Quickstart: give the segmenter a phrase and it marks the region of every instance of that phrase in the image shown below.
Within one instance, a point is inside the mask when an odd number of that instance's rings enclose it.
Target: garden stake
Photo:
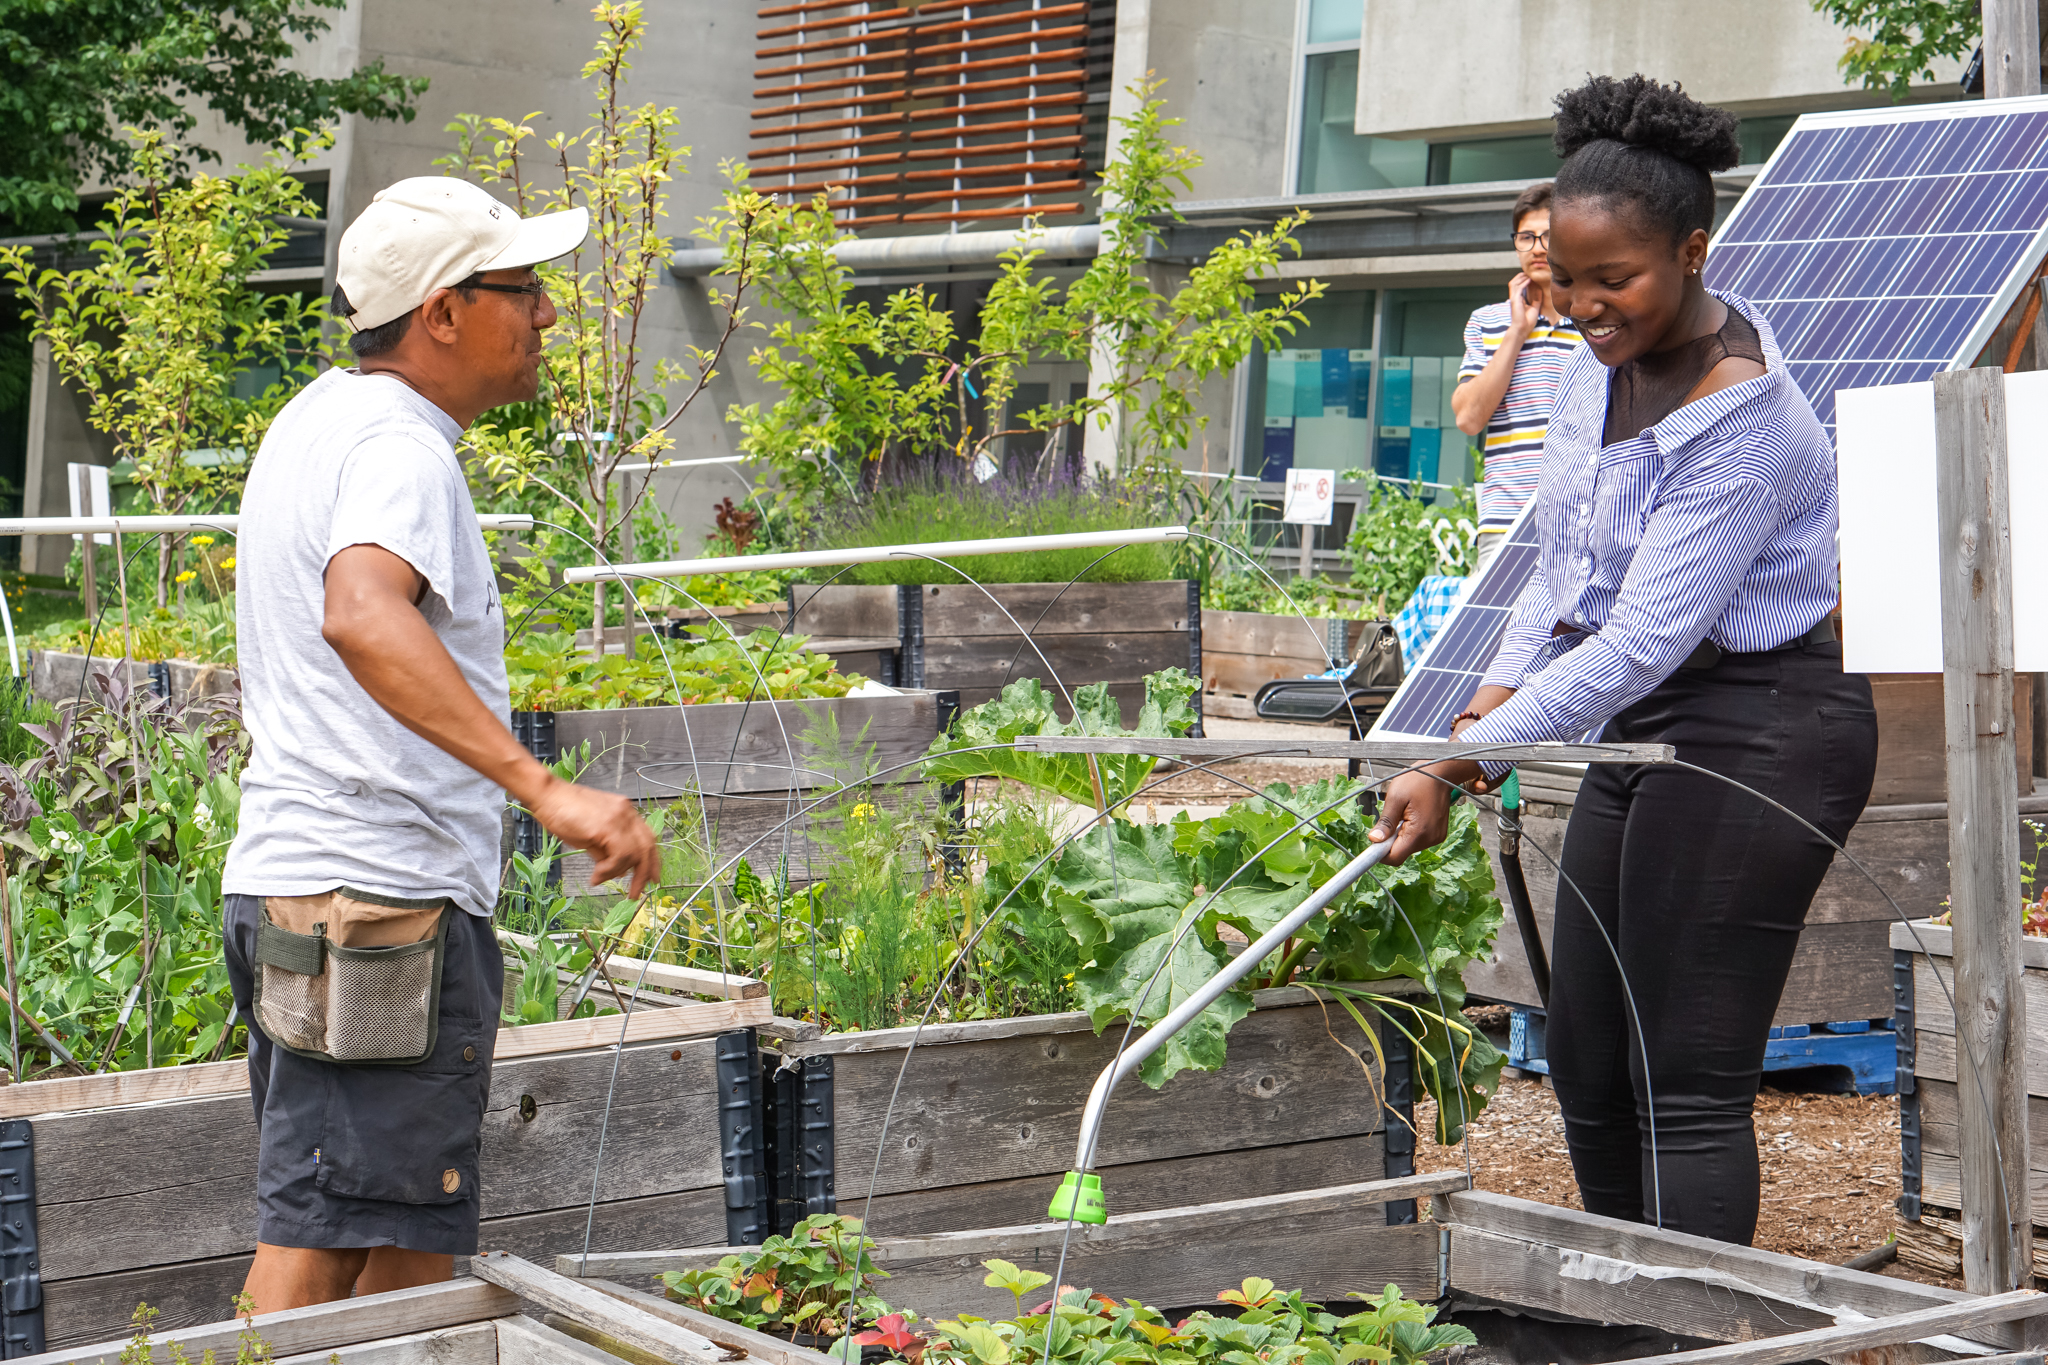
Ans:
[[[153,970],[153,946],[150,934],[151,920],[147,870],[149,859],[137,860],[138,888],[141,898],[142,936],[142,973],[138,984],[143,990],[145,1021],[145,1067],[154,1067],[153,993],[151,989]],[[122,533],[117,529],[113,534],[125,653],[121,661],[124,679],[132,678],[134,649],[129,607]],[[125,694],[132,737],[137,811],[143,806],[142,781],[145,765],[140,719],[131,687]],[[114,1033],[117,1041],[134,1003],[133,994]],[[104,1069],[107,1057],[102,1057],[99,1069]],[[92,538],[88,536],[85,541],[89,552]]]
[[[1498,820],[1502,872],[1533,981],[1541,1003],[1547,1010],[1550,994],[1550,974],[1546,951],[1533,913],[1520,856],[1522,829],[1516,814],[1521,808],[1518,770],[1510,770],[1500,789],[1500,808]]]
[[[4,960],[7,993],[12,1000],[18,993],[18,988],[11,919],[11,889],[7,882],[4,860],[0,860],[0,951],[4,951]],[[11,1009],[8,1014],[12,1079],[17,1082],[21,1080],[21,1057],[18,1021]]]

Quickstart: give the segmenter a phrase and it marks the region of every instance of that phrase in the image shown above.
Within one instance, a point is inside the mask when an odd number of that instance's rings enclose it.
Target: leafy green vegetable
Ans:
[[[1008,683],[999,697],[962,713],[949,733],[940,736],[928,750],[922,771],[927,782],[947,783],[978,777],[1008,778],[1087,806],[1108,810],[1117,808],[1142,786],[1157,761],[1144,755],[1039,754],[1019,752],[1007,747],[1018,737],[1028,735],[1068,735],[1170,737],[1185,735],[1197,719],[1189,701],[1200,684],[1182,669],[1170,668],[1146,677],[1146,695],[1135,729],[1123,730],[1120,708],[1103,683],[1081,687],[1073,693],[1074,719],[1061,722],[1055,710],[1054,699],[1036,678]]]
[[[684,644],[645,634],[637,639],[633,655],[615,654],[599,659],[578,647],[568,631],[524,634],[505,652],[514,709],[556,711],[678,704],[687,705],[758,699],[784,700],[840,697],[867,680],[858,675],[840,673],[830,656],[803,651],[808,636],[785,636],[764,627],[736,640],[716,623],[690,628],[699,639]]]

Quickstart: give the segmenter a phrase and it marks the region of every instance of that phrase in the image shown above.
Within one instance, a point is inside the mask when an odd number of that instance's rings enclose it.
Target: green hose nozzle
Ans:
[[[1518,769],[1510,769],[1505,777],[1499,790],[1501,803],[1504,809],[1511,811],[1520,809],[1519,774]]]
[[[1066,1173],[1049,1206],[1048,1215],[1052,1220],[1096,1224],[1106,1224],[1107,1210],[1099,1176],[1075,1171]]]

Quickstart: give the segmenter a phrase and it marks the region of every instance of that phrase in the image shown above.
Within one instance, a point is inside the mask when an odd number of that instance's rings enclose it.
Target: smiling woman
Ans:
[[[1673,744],[1681,764],[1656,769],[1596,768],[1583,785],[1563,846],[1547,1045],[1575,1171],[1587,1211],[1746,1244],[1754,1233],[1759,1202],[1752,1113],[1768,1031],[1808,907],[1833,853],[1800,819],[1840,842],[1861,814],[1875,771],[1876,726],[1867,679],[1843,673],[1834,629],[1836,496],[1833,450],[1756,308],[1701,284],[1713,208],[1712,174],[1738,159],[1736,119],[1640,76],[1594,79],[1558,99],[1557,150],[1568,158],[1556,178],[1549,237],[1551,296],[1587,339],[1565,372],[1545,439],[1543,473],[1533,513],[1541,554],[1491,667],[1453,732],[1471,744],[1577,739]],[[1450,762],[1394,782],[1379,823],[1399,837],[1390,863],[1442,837],[1448,784],[1497,781],[1506,765]]]

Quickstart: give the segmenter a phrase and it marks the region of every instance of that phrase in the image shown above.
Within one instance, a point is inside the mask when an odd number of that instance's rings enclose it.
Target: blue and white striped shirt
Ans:
[[[1756,307],[1733,295],[1715,294],[1753,322],[1765,352],[1767,373],[1683,405],[1637,438],[1601,447],[1611,371],[1584,348],[1566,374],[1548,432],[1535,512],[1541,552],[1538,568],[1520,596],[1485,683],[1519,690],[1459,737],[1472,744],[1571,740],[1599,727],[1660,685],[1705,638],[1731,654],[1769,650],[1803,635],[1832,610],[1838,598],[1836,468],[1832,448],[1808,401],[1789,377],[1773,332]],[[1551,637],[1556,622],[1580,626],[1588,633]],[[1488,763],[1494,777],[1507,765]]]

